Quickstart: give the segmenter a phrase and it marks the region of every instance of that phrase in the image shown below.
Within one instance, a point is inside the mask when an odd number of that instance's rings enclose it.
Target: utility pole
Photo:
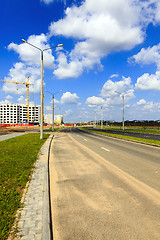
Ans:
[[[101,108],[101,130],[103,128],[102,115],[102,105]]]
[[[95,128],[96,126],[96,110],[95,112]]]

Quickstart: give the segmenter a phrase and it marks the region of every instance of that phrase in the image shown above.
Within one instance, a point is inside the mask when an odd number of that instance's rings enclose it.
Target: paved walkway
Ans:
[[[35,169],[32,175],[31,180],[22,201],[24,202],[24,208],[16,214],[20,216],[15,224],[17,224],[18,232],[17,236],[13,238],[13,236],[9,236],[8,240],[13,240],[11,239],[17,240],[21,239],[22,240],[50,240],[50,226],[49,209],[48,186],[48,158],[49,146],[52,136],[51,134],[42,147],[40,151],[39,157],[35,165]]]
[[[24,132],[22,133],[12,133],[1,135],[0,136],[0,141],[6,140],[14,137],[20,136],[26,134],[28,134]]]

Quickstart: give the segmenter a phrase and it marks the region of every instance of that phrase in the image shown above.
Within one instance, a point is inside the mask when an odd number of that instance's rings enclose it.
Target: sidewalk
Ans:
[[[30,182],[27,187],[22,200],[23,204],[23,209],[18,211],[17,216],[21,216],[16,220],[15,225],[17,225],[18,232],[16,236],[17,237],[9,236],[8,240],[13,240],[11,239],[17,240],[21,239],[22,240],[51,240],[50,226],[49,205],[48,182],[48,163],[50,143],[53,135],[50,136],[42,147],[40,151],[39,157],[36,162],[34,171]]]
[[[0,136],[0,141],[6,140],[14,137],[20,136],[26,134],[25,132],[23,133],[12,133],[1,135]]]

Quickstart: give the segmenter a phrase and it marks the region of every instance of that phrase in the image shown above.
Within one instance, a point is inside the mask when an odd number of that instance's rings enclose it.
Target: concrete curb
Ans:
[[[47,164],[45,174],[45,180],[44,193],[43,210],[43,226],[42,239],[45,240],[47,239],[50,240],[52,239],[52,221],[51,216],[50,199],[50,185],[49,168],[49,163],[50,151],[52,140],[54,136],[52,135],[49,136],[50,140],[48,148]]]

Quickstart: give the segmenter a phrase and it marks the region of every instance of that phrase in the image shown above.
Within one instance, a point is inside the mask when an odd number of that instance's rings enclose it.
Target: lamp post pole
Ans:
[[[41,114],[40,129],[40,139],[43,139],[43,118],[44,108],[43,97],[44,99],[43,90],[43,53],[44,51],[58,47],[63,47],[63,44],[60,44],[56,46],[48,48],[42,50],[42,49],[30,43],[23,39],[22,38],[22,42],[26,43],[31,46],[37,49],[41,52]]]
[[[103,128],[102,117],[102,105],[101,108],[101,130]]]
[[[41,111],[40,126],[40,139],[43,139],[43,121],[44,115],[43,117],[44,109],[44,104],[43,100],[44,96],[43,91],[43,51],[41,51]]]
[[[95,111],[95,128],[96,126],[96,109]]]
[[[124,94],[122,94],[123,107],[123,132],[124,130]]]
[[[124,132],[124,98],[125,94],[123,93],[121,93],[117,91],[114,91],[117,93],[122,96],[123,110],[122,122],[123,130]]]
[[[51,94],[52,96],[52,130],[54,133],[54,95],[60,92],[62,92],[62,90],[58,91],[54,93],[48,92],[50,91],[45,90],[45,92],[47,92]]]

